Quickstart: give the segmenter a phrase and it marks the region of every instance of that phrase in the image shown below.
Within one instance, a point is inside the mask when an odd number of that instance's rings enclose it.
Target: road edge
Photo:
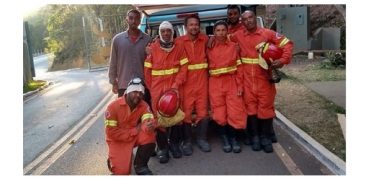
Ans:
[[[344,161],[334,154],[327,149],[294,124],[278,111],[276,109],[275,114],[276,112],[276,118],[279,120],[275,120],[276,123],[287,128],[291,135],[295,137],[299,143],[311,153],[323,164],[332,172],[335,174],[340,175],[345,175],[346,173],[346,165],[345,161]]]
[[[23,175],[40,175],[46,170],[50,163],[49,160],[52,160],[54,155],[59,151],[62,146],[66,144],[70,144],[70,139],[78,133],[85,123],[86,124],[92,120],[99,115],[100,115],[100,113],[104,114],[102,110],[113,97],[113,93],[109,90],[104,96],[100,102],[92,109],[92,111],[87,114],[74,126],[63,136],[59,139],[50,147],[44,151],[39,155],[32,161],[24,167],[23,168]],[[72,142],[76,142],[74,138]]]
[[[55,84],[53,83],[55,82],[47,82],[46,84],[42,86],[35,90],[31,91],[28,92],[23,94],[23,102],[25,101],[39,92],[45,89],[51,85]]]

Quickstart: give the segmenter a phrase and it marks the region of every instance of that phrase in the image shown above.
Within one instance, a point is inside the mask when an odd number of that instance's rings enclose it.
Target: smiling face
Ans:
[[[190,17],[192,18],[187,19],[186,27],[187,33],[191,35],[192,36],[197,36],[199,34],[200,30],[200,23],[198,19],[196,18]]]

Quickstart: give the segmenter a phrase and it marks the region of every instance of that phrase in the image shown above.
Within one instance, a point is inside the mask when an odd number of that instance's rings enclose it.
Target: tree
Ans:
[[[36,51],[44,51],[44,50],[47,46],[44,39],[48,35],[46,27],[47,25],[47,16],[45,16],[45,7],[42,8],[33,14],[31,14],[24,18],[24,21],[27,21],[29,25],[30,33],[29,35],[33,50]]]
[[[43,8],[31,16],[27,17],[30,22],[34,49],[44,49],[50,53],[54,53],[55,57],[53,66],[55,66],[66,63],[71,63],[77,59],[82,59],[85,55],[85,44],[83,30],[83,16],[94,23],[98,25],[97,18],[115,15],[125,15],[128,9],[133,7],[129,5],[65,5],[48,5]],[[122,28],[125,29],[126,25]],[[124,21],[120,19],[118,21]],[[96,26],[92,28],[98,27]],[[118,22],[121,23],[125,22]]]

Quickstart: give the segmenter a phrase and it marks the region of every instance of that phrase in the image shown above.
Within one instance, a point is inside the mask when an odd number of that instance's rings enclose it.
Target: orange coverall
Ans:
[[[235,26],[231,25],[228,26],[228,34],[234,34],[236,31],[245,30],[245,28],[241,21],[239,21]]]
[[[269,79],[271,78],[268,70],[261,68],[258,63],[258,59],[259,55],[256,49],[257,45],[262,42],[270,42],[283,48],[283,52],[282,56],[279,60],[284,64],[290,63],[292,55],[293,43],[289,39],[282,35],[271,30],[263,28],[258,27],[256,31],[252,33],[248,31],[238,31],[232,35],[231,40],[235,42],[238,42],[241,50],[240,54],[243,65],[240,69],[243,70],[244,80],[244,101],[246,106],[247,114],[250,115],[256,115],[260,119],[270,119],[275,117],[274,107],[274,103],[276,92],[275,84],[270,82]]]
[[[151,46],[151,54],[145,59],[144,68],[144,74],[147,87],[150,89],[151,97],[153,111],[156,115],[157,109],[157,104],[160,97],[163,93],[169,89],[174,88],[178,89],[180,97],[182,97],[182,92],[181,85],[186,81],[187,75],[188,59],[186,58],[186,54],[183,47],[179,44],[175,42],[175,46],[171,52],[167,52],[161,49],[159,41],[155,41]]]
[[[247,118],[245,111],[245,108],[242,97],[237,95],[239,90],[243,91],[242,78],[241,80],[242,75],[238,74],[237,66],[241,64],[237,48],[235,43],[228,41],[224,42],[216,42],[213,48],[208,50],[209,68],[209,72],[210,76],[209,81],[209,93],[211,106],[213,113],[213,119],[221,126],[228,124],[236,129],[245,129],[247,124],[246,120]]]
[[[143,145],[155,142],[155,135],[154,130],[150,131],[147,128],[144,121],[150,120],[154,120],[155,125],[156,121],[153,117],[153,115],[147,103],[142,100],[136,107],[132,112],[126,101],[124,95],[109,104],[105,113],[105,127],[106,141],[108,145],[109,151],[108,156],[112,167],[111,168],[113,174],[120,175],[127,175],[131,173],[130,169],[131,169],[133,150],[134,146]]]
[[[187,80],[183,85],[183,110],[185,114],[184,122],[189,124],[193,123],[197,123],[203,119],[208,116],[208,74],[207,67],[208,67],[206,55],[206,45],[208,40],[207,36],[203,34],[199,34],[197,39],[195,41],[191,41],[187,35],[181,37],[176,40],[183,44],[184,48],[189,60]],[[197,114],[196,118],[193,122],[192,115],[191,117],[194,107]]]

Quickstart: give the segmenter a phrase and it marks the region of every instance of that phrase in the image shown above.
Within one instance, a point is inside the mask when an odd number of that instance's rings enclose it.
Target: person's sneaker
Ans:
[[[159,160],[159,162],[163,164],[163,163],[167,163],[168,162],[170,157],[169,156],[168,150],[166,149],[162,149],[164,150],[158,150],[157,152],[157,156]]]
[[[197,144],[201,151],[206,152],[210,152],[211,150],[210,144],[205,140],[203,139],[197,139]]]
[[[193,154],[193,150],[192,143],[188,142],[184,142],[182,146],[182,149],[183,155],[188,156],[192,155]]]
[[[179,144],[171,144],[170,143],[169,148],[172,154],[173,158],[181,158],[182,156],[182,152],[179,146]]]

